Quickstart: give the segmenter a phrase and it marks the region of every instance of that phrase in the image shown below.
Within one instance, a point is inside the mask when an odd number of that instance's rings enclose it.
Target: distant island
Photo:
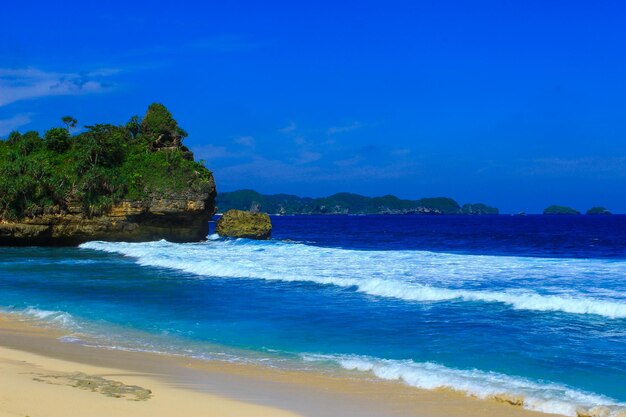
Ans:
[[[577,210],[573,208],[567,206],[555,205],[551,205],[543,210],[543,215],[580,215],[581,213]],[[593,207],[586,211],[586,215],[608,215],[612,214],[609,210],[604,207],[598,206]]]
[[[63,127],[52,127],[42,135],[34,131],[24,133],[12,132],[5,141],[0,141],[0,245],[74,245],[88,240],[145,241],[164,239],[179,242],[204,240],[208,233],[208,222],[214,212],[216,191],[212,173],[202,163],[194,161],[193,154],[181,143],[187,134],[177,123],[164,105],[155,103],[150,105],[144,117],[133,116],[125,125],[96,124],[75,135],[70,134],[78,121],[69,116],[62,118]]]
[[[579,215],[580,213],[579,211],[573,208],[565,206],[557,205],[551,205],[544,209],[543,212],[544,215]]]
[[[480,203],[459,205],[455,200],[446,197],[424,198],[413,200],[401,199],[392,195],[387,195],[380,197],[370,197],[346,192],[320,198],[299,197],[295,195],[283,194],[265,195],[252,190],[240,190],[232,192],[223,192],[218,194],[216,202],[219,212],[225,212],[232,209],[245,210],[258,210],[273,214],[289,215],[298,214],[417,214],[450,215],[458,214],[473,215],[499,215],[499,209]]]
[[[597,206],[589,209],[586,213],[588,215],[608,215],[612,214],[607,208],[599,206]]]

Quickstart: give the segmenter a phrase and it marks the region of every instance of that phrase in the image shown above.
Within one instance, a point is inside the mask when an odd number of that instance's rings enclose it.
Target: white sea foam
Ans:
[[[498,373],[475,370],[466,370],[449,368],[438,364],[427,362],[420,363],[408,360],[390,360],[351,355],[322,355],[304,354],[303,359],[310,362],[331,362],[339,365],[344,369],[371,373],[378,378],[386,380],[397,380],[413,387],[430,390],[440,388],[452,389],[479,398],[522,399],[524,408],[541,412],[575,416],[577,407],[589,408],[596,406],[607,406],[611,411],[612,416],[625,409],[626,405],[607,397],[574,389],[564,385],[554,383],[533,381],[526,378],[510,376]]]
[[[246,278],[292,282],[311,282],[354,289],[369,295],[421,302],[453,301],[503,303],[515,309],[542,311],[557,311],[575,314],[593,314],[611,318],[626,318],[626,295],[622,290],[626,284],[626,261],[592,259],[551,259],[522,257],[463,255],[416,251],[366,251],[319,247],[296,243],[268,242],[252,242],[245,240],[214,240],[208,242],[192,244],[175,244],[164,241],[144,243],[123,243],[87,242],[80,247],[125,255],[134,258],[142,265],[175,269],[205,277]]]
[[[78,326],[72,315],[66,312],[40,309],[33,307],[29,307],[19,311],[12,310],[11,313],[16,313],[24,317],[45,323],[49,323],[66,328],[78,328]]]

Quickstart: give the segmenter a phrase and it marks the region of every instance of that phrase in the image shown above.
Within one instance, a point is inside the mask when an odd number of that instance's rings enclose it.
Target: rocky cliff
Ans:
[[[75,245],[92,240],[121,241],[134,242],[164,239],[175,242],[201,241],[208,235],[208,223],[215,211],[215,184],[211,178],[209,187],[201,192],[187,191],[165,195],[154,195],[142,200],[123,200],[114,205],[102,215],[94,216],[85,215],[83,207],[68,205],[67,211],[40,215],[10,222],[5,220],[0,223],[0,245],[9,246],[64,246]]]
[[[142,119],[135,115],[126,125],[99,124],[85,127],[84,131],[74,136],[70,131],[76,120],[68,116],[63,119],[73,121],[65,128],[52,127],[41,137],[38,132],[12,132],[6,140],[0,142],[0,245],[74,245],[91,240],[122,241],[146,241],[164,239],[176,242],[197,241],[205,239],[208,233],[208,223],[215,211],[216,188],[212,173],[200,162],[194,161],[193,154],[181,143],[187,134],[177,123],[165,106],[153,102]]]

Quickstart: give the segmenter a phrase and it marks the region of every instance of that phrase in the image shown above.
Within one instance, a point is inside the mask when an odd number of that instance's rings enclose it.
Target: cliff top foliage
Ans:
[[[71,134],[78,121],[68,115],[62,118],[63,127],[53,127],[45,132],[43,137],[36,131],[10,133],[6,140],[0,140],[0,219],[12,220],[44,214],[55,214],[67,212],[69,206],[79,206],[85,215],[98,215],[104,213],[115,202],[127,199],[134,200],[144,199],[153,194],[165,195],[186,190],[203,191],[211,187],[211,173],[202,164],[193,160],[193,155],[181,142],[188,135],[179,126],[165,106],[154,102],[149,107],[144,117],[134,116],[124,125],[99,124],[84,127],[84,132]]]
[[[455,200],[446,197],[424,198],[417,200],[404,200],[392,195],[387,195],[380,197],[370,197],[349,193],[338,193],[324,198],[303,198],[293,195],[286,194],[264,195],[252,190],[240,190],[232,192],[219,193],[217,197],[217,203],[219,211],[224,212],[231,209],[247,210],[252,209],[258,209],[270,213],[295,214],[398,214],[419,213],[442,214],[498,214],[498,209],[481,204],[465,205],[461,208]]]

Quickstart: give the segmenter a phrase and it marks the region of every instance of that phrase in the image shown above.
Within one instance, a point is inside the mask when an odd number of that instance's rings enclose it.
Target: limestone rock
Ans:
[[[179,192],[153,194],[142,200],[125,200],[118,202],[101,214],[94,216],[89,216],[84,213],[81,207],[68,204],[67,210],[27,217],[14,222],[0,221],[0,246],[71,246],[94,240],[135,242],[165,239],[174,242],[188,242],[205,240],[209,232],[208,223],[215,211],[215,185],[212,177],[207,188],[199,191],[190,189]]]
[[[270,218],[267,214],[233,209],[226,212],[216,223],[216,231],[220,236],[242,238],[247,238],[261,240],[269,239],[271,235],[272,226]]]

